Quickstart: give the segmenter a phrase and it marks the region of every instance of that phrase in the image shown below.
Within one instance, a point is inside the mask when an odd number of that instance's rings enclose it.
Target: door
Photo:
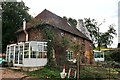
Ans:
[[[18,58],[19,54],[18,56],[19,50],[18,49],[18,45],[16,45],[15,48],[15,62],[14,60],[15,64],[18,64]]]
[[[19,46],[19,64],[23,64],[23,45],[21,43]]]
[[[15,64],[23,64],[23,45],[22,44],[18,44],[17,46],[16,44],[15,53]]]

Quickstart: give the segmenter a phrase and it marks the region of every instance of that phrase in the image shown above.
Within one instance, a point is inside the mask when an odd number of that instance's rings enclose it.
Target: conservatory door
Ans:
[[[15,49],[15,64],[22,64],[23,62],[23,46],[21,45],[17,45]]]
[[[23,45],[20,45],[19,48],[19,64],[22,64],[23,62]]]
[[[14,63],[17,64],[18,64],[19,55],[17,54],[19,54],[18,45],[16,45],[15,48],[15,59]]]

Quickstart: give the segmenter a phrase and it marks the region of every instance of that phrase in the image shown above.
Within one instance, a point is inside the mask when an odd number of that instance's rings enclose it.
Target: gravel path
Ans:
[[[21,72],[18,72],[10,69],[4,68],[0,68],[0,79],[1,80],[1,79],[5,80],[7,80],[2,78],[9,78],[10,80],[20,80],[25,77],[27,77],[27,75]],[[11,77],[12,79],[10,79]],[[16,78],[17,79],[15,79],[15,78]]]

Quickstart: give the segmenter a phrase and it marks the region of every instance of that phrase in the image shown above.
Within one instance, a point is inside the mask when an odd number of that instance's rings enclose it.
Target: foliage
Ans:
[[[85,80],[88,79],[93,79],[100,80],[98,79],[102,80],[104,78],[108,79],[110,77],[112,79],[114,79],[119,78],[118,73],[116,70],[117,69],[111,68],[110,67],[110,71],[109,73],[109,68],[102,67],[98,66],[81,66],[81,70],[80,74],[81,72],[80,78],[85,79]]]
[[[105,61],[112,61],[112,58],[109,56],[113,53],[109,51],[110,52],[106,51],[104,51]]]
[[[81,50],[81,46],[79,45],[72,44],[71,48],[73,51],[77,51]]]
[[[97,42],[98,37],[98,33],[97,22],[95,19],[85,18],[84,19],[84,25],[88,30],[90,33],[90,35],[92,39],[92,41],[95,41],[93,42],[94,44],[96,40]]]
[[[45,66],[44,68],[34,71],[30,72],[26,72],[28,75],[37,77],[38,78],[44,78],[42,79],[49,78],[60,78],[60,71],[59,71],[56,69],[51,67]]]
[[[69,46],[70,44],[69,39],[68,41],[67,37],[64,37],[61,42],[61,47],[63,47],[64,48]]]
[[[102,24],[102,23],[98,25],[98,23],[95,19],[85,18],[84,21],[85,19],[84,24],[86,28],[87,28],[90,33],[90,35],[92,38],[92,39],[94,46],[96,42],[98,45],[98,47],[105,46],[103,47],[107,48],[107,46],[112,44],[113,42],[114,35],[116,35],[116,30],[114,28],[115,25],[113,24],[109,25],[109,29],[105,32],[104,33],[100,32],[99,31],[99,26],[103,25]]]
[[[47,55],[48,61],[48,65],[51,66],[55,65],[55,63],[53,57],[53,42],[54,34],[51,28],[52,27],[47,27],[47,24],[43,29],[43,35],[47,38],[45,39],[49,41],[48,42],[47,46],[48,44],[47,49]]]
[[[64,19],[68,21],[68,22],[72,27],[76,27],[77,24],[77,20],[72,18],[68,18],[65,16],[63,16]]]
[[[93,43],[93,47],[95,47],[95,44],[98,44],[98,47],[105,46],[103,47],[107,48],[107,46],[112,44],[113,42],[113,37],[114,39],[113,35],[116,35],[116,30],[114,28],[115,25],[113,24],[109,25],[109,30],[107,30],[107,31],[103,33],[99,32],[99,26],[103,25],[102,24],[102,23],[98,25],[98,22],[94,19],[88,18],[84,18],[83,24],[85,25],[82,27],[86,27],[90,33],[90,35],[92,39]],[[75,26],[75,28],[77,24],[77,20],[70,18],[65,17],[67,16],[62,17],[69,22],[71,26]]]
[[[106,49],[108,44],[109,45],[110,45],[114,42],[112,41],[114,37],[112,36],[115,35],[116,35],[116,30],[114,28],[115,25],[113,24],[109,26],[109,30],[107,32],[103,33],[101,33],[100,37],[101,45],[105,47]]]
[[[50,28],[50,25],[46,25],[44,26],[42,32],[43,30],[43,36],[47,41],[48,39],[48,43],[47,50],[48,48],[47,52],[48,50],[47,54],[48,60],[48,65],[50,66],[59,67],[59,65],[64,65],[62,64],[66,63],[66,56],[65,52],[69,45],[69,43],[70,43],[68,38],[66,37],[61,37],[57,38],[59,34],[55,34],[55,32],[53,30],[52,25]],[[62,59],[61,61],[57,59],[54,59],[53,56],[53,48],[57,55],[58,54],[60,53],[60,54],[59,58]],[[57,61],[57,65],[56,63]]]
[[[111,55],[110,56],[113,60],[120,63],[120,50],[116,50],[118,51],[113,51]]]
[[[12,43],[16,41],[16,36],[15,32],[21,27],[19,26],[22,26],[23,19],[25,18],[26,21],[28,21],[32,18],[31,17],[28,13],[27,11],[30,9],[26,6],[25,6],[24,2],[3,2],[2,5],[2,22],[3,20],[2,25],[2,51],[5,51],[6,47],[6,45]]]

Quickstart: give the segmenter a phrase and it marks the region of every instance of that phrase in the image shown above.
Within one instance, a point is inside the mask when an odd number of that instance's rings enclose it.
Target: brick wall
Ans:
[[[78,45],[79,44],[80,45],[84,44],[84,50],[83,48],[84,52],[89,51],[91,51],[92,47],[91,49],[92,46],[90,46],[91,44],[91,42],[82,38],[75,35],[69,33],[62,30],[56,29],[58,28],[52,28],[55,30],[53,30],[55,35],[53,36],[55,36],[55,40],[58,42],[60,42],[65,36],[69,41],[70,43]],[[34,29],[30,29],[28,32],[27,30],[28,34],[28,38],[29,36],[28,40],[31,41],[41,41],[45,40],[43,35],[42,32],[41,28],[32,28]],[[25,41],[25,34],[26,33],[22,32],[18,34],[17,40],[18,42],[23,41]],[[55,55],[58,60],[60,59],[60,55],[61,53],[60,48],[59,50],[55,50]],[[74,57],[76,57],[77,53],[78,52],[74,52]]]

